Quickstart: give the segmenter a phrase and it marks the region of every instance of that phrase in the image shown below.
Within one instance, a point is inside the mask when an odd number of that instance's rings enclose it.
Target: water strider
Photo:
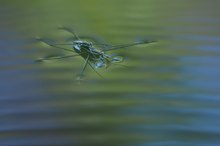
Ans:
[[[119,63],[123,61],[123,57],[114,55],[108,54],[105,52],[118,49],[132,46],[142,44],[146,44],[156,42],[154,41],[149,41],[137,42],[129,44],[119,45],[111,45],[100,43],[94,43],[83,40],[72,30],[68,28],[64,27],[60,28],[72,34],[73,36],[72,43],[68,44],[59,44],[49,43],[45,40],[40,38],[37,39],[42,42],[43,42],[52,47],[53,47],[67,51],[73,53],[71,55],[47,57],[38,59],[37,61],[51,60],[56,59],[61,59],[79,56],[81,56],[85,61],[81,71],[77,76],[77,80],[82,80],[84,73],[85,70],[88,65],[102,78],[102,76],[98,73],[96,69],[106,67],[104,68],[108,68],[111,64],[115,64]],[[73,50],[68,48],[60,47],[62,45],[71,45],[73,48]],[[97,46],[101,46],[99,48],[95,47]]]

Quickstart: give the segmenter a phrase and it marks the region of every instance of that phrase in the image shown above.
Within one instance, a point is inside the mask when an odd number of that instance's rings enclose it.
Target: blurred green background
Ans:
[[[0,136],[0,146],[187,146],[220,146],[220,139],[220,81],[220,15],[219,10],[220,2],[216,0],[104,0],[18,0],[0,0]],[[157,40],[156,44],[147,46],[143,45],[114,51],[108,53],[118,54],[126,58],[124,63],[128,68],[113,66],[108,69],[99,71],[105,79],[99,78],[91,69],[87,68],[86,73],[86,78],[80,86],[75,83],[75,76],[80,70],[84,61],[80,58],[67,59],[62,61],[53,61],[45,63],[34,63],[35,59],[49,55],[63,54],[64,52],[47,46],[36,41],[35,37],[45,37],[60,43],[71,35],[58,30],[57,26],[66,26],[74,29],[79,35],[96,36],[107,43],[114,44],[120,44],[131,43],[140,38],[146,38]]]

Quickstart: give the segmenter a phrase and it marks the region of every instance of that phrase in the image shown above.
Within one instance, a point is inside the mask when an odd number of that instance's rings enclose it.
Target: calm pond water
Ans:
[[[12,1],[0,0],[0,60],[0,146],[187,146],[220,146],[220,140],[220,15],[219,11],[220,1],[214,0],[127,0],[93,0],[89,1],[75,0],[65,0],[61,1],[55,0],[29,0]],[[108,53],[117,54],[125,57],[124,65],[129,67],[111,66],[108,70],[103,69],[98,71],[104,76],[103,80],[91,69],[87,68],[85,81],[80,85],[76,84],[75,77],[82,67],[84,61],[80,58],[71,58],[60,61],[53,61],[42,63],[34,63],[35,59],[49,55],[63,54],[64,51],[52,48],[35,40],[36,37],[45,37],[60,43],[70,38],[70,34],[58,30],[57,26],[67,26],[75,29],[79,35],[97,36],[101,40],[111,44],[120,44],[131,43],[139,39],[147,38],[159,41],[155,44],[135,46],[128,49],[117,50]]]

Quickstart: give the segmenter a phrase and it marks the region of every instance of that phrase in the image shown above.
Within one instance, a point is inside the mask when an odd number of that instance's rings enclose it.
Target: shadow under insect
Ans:
[[[156,41],[147,41],[137,42],[129,44],[117,45],[111,45],[98,42],[97,41],[96,39],[91,38],[89,39],[94,40],[94,43],[84,40],[81,39],[74,31],[69,28],[63,27],[59,28],[61,29],[68,32],[72,34],[73,36],[71,39],[71,43],[67,44],[60,44],[50,43],[45,40],[41,38],[39,38],[36,40],[43,42],[52,47],[66,51],[71,52],[71,55],[57,56],[48,57],[40,58],[35,61],[42,62],[40,61],[50,60],[61,59],[74,57],[78,56],[83,58],[85,61],[83,66],[76,78],[78,81],[82,80],[84,76],[84,72],[87,66],[90,66],[93,71],[97,73],[96,74],[102,78],[103,78],[101,74],[96,70],[99,68],[108,68],[111,64],[116,64],[121,65],[119,64],[123,61],[123,57],[106,53],[106,52],[119,49],[128,47],[141,44],[147,44],[155,42]],[[70,45],[74,48],[73,49],[69,49],[64,47],[60,47],[63,45]]]

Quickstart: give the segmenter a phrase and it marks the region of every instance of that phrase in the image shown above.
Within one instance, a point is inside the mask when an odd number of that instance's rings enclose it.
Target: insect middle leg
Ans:
[[[73,54],[71,55],[57,56],[46,57],[37,59],[37,60],[34,61],[37,62],[41,62],[49,60],[57,60],[62,59],[76,57],[81,55],[75,54]]]

